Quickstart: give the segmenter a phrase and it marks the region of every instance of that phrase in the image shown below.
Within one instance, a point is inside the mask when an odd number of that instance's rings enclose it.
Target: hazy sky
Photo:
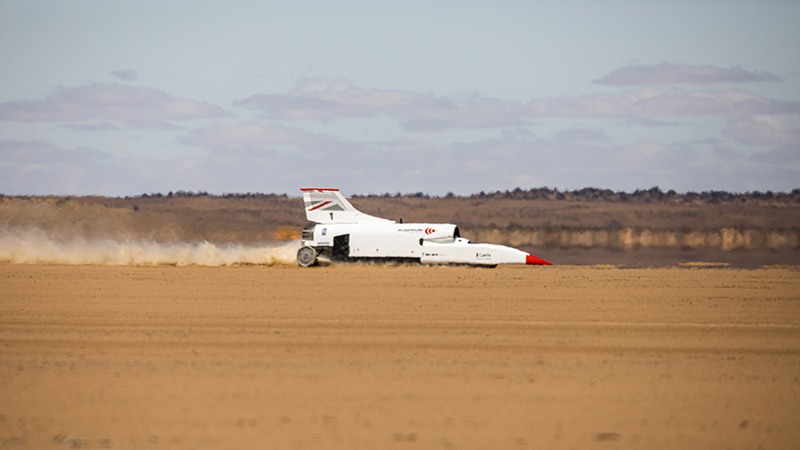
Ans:
[[[132,195],[183,190],[212,192],[275,192],[299,195],[299,187],[340,187],[345,193],[422,192],[442,195],[545,186],[572,190],[590,186],[629,191],[657,186],[665,190],[790,191],[800,185],[800,1],[620,1],[367,2],[171,1],[0,1],[0,193]]]

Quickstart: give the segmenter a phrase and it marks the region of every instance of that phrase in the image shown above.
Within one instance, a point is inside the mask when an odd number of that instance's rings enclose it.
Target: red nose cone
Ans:
[[[533,265],[552,265],[552,263],[532,255],[526,255],[526,264]]]

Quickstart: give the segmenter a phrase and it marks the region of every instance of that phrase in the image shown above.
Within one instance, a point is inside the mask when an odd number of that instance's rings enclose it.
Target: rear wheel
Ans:
[[[299,266],[303,267],[307,267],[311,266],[315,264],[317,259],[317,255],[316,250],[308,246],[304,246],[298,251],[297,256],[297,262]]]

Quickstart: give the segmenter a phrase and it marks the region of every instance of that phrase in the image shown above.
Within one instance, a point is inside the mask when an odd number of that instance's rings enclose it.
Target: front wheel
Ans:
[[[311,266],[315,264],[317,259],[317,255],[316,250],[308,246],[304,246],[298,251],[297,256],[297,262],[299,266],[303,267],[307,267]]]

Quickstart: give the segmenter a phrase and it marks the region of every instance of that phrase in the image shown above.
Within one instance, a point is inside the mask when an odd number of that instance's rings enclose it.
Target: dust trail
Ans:
[[[239,244],[218,245],[207,242],[185,243],[160,243],[152,240],[130,239],[117,240],[109,238],[86,238],[78,235],[70,239],[58,239],[40,229],[0,229],[0,263],[25,264],[105,265],[122,265],[145,266],[151,265],[202,266],[223,266],[239,264],[278,265],[295,264],[296,253],[300,245],[298,240],[273,246],[247,246]]]

